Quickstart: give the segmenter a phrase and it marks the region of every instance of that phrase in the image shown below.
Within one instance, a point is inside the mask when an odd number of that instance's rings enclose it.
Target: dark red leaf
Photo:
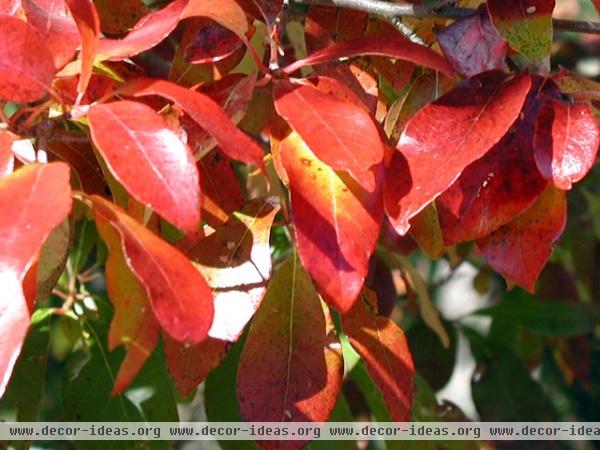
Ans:
[[[283,0],[254,0],[254,2],[259,9],[266,23],[271,26],[274,24],[275,20],[280,12],[283,6]]]
[[[292,257],[282,265],[271,281],[267,294],[253,321],[240,358],[237,380],[238,402],[242,419],[251,422],[325,422],[331,414],[340,391],[343,374],[343,364],[340,345],[328,309],[321,301],[310,279],[296,258]],[[300,449],[306,445],[306,441],[259,441],[260,446],[264,449]]]
[[[357,301],[350,311],[342,317],[342,326],[352,346],[361,356],[365,362],[369,374],[381,392],[388,411],[392,420],[398,422],[408,422],[411,417],[412,398],[414,393],[413,380],[415,369],[407,340],[402,330],[393,320],[379,315],[375,293],[365,289],[361,295],[361,299]]]
[[[213,317],[213,298],[210,288],[200,273],[185,255],[164,241],[130,217],[119,207],[98,196],[92,196],[95,215],[119,231],[125,256],[129,267],[146,290],[155,316],[163,329],[175,340],[193,345],[206,339]]]
[[[482,72],[495,69],[500,70],[504,68],[506,54],[508,45],[506,41],[501,37],[493,26],[486,8],[482,6],[479,10],[470,16],[455,22],[437,34],[438,41],[444,53],[456,71],[467,78]]]
[[[105,275],[107,291],[115,309],[108,336],[108,346],[111,351],[120,345],[125,346],[127,352],[115,380],[112,395],[117,395],[127,387],[139,372],[146,360],[151,354],[160,336],[160,327],[153,313],[146,289],[129,267],[121,241],[121,235],[117,228],[114,228],[104,216],[99,213],[96,217],[96,224],[99,234],[107,245],[109,253],[105,268]]]
[[[508,224],[495,231],[490,235],[477,241],[477,243],[489,265],[495,270],[509,280],[533,293],[536,281],[551,253],[554,245],[564,230],[566,219],[566,197],[565,192],[550,186],[542,194],[535,203],[520,216]]]
[[[410,219],[450,186],[467,166],[487,153],[506,133],[518,117],[531,86],[531,77],[527,74],[511,77],[495,70],[472,78],[419,111],[408,123],[400,138],[386,177],[384,192],[386,210],[395,228],[402,235],[408,231]]]
[[[399,35],[382,37],[376,36],[368,36],[346,42],[334,44],[316,52],[301,60],[295,62],[284,68],[284,73],[291,74],[305,66],[320,64],[344,58],[367,55],[373,55],[406,60],[437,70],[450,77],[454,75],[453,71],[449,63],[441,56],[425,46],[416,44],[398,34]]]
[[[27,23],[15,17],[0,15],[0,62],[0,98],[6,100],[19,103],[34,101],[39,99],[49,92],[51,82],[55,72],[52,55],[44,40],[37,30]]]
[[[198,168],[200,173],[202,214],[203,220],[207,222],[211,227],[216,228],[224,224],[234,212],[241,208],[243,204],[243,198],[238,179],[233,167],[232,162],[228,157],[223,154],[219,148],[216,148],[198,162]]]
[[[191,42],[185,49],[184,58],[188,63],[199,64],[220,61],[243,47],[243,44],[235,33],[217,24],[212,24],[197,31]]]
[[[148,8],[142,0],[94,0],[100,19],[101,29],[104,33],[111,34],[122,34],[127,32],[135,26],[137,22],[149,12]]]
[[[92,0],[65,0],[68,7],[76,23],[79,32],[81,45],[81,72],[77,89],[81,98],[86,90],[91,77],[95,58],[99,43],[100,25],[100,20],[95,6]]]
[[[57,69],[62,67],[71,60],[77,48],[80,44],[80,39],[76,24],[72,17],[68,14],[68,10],[64,0],[22,0],[22,6],[25,11],[28,23],[37,29],[42,36],[53,57],[54,64]]]
[[[316,157],[296,132],[292,132],[280,142],[282,162],[289,180],[294,230],[299,257],[314,281],[319,292],[327,302],[343,312],[348,311],[358,297],[368,271],[369,261],[379,234],[383,211],[380,186],[383,173],[383,162],[373,168],[377,188],[371,193],[364,190],[346,174],[336,172]]]
[[[28,329],[30,312],[27,306],[21,285],[27,273],[37,259],[41,248],[55,226],[60,224],[70,212],[72,203],[68,166],[62,163],[53,163],[45,165],[34,164],[23,167],[14,173],[0,178],[0,276],[0,331],[0,397],[3,394]]]
[[[229,344],[230,343],[209,337],[204,341],[199,344],[193,346],[189,346],[174,340],[165,334],[163,337],[164,343],[165,358],[169,372],[174,381],[180,395],[184,397],[190,394],[195,388],[201,384],[211,371],[217,367],[226,356]]]
[[[145,79],[137,79],[127,84],[123,89],[123,93],[127,95],[140,96],[157,95],[167,98],[176,103],[197,123],[214,137],[224,151],[230,158],[242,161],[263,168],[263,152],[259,145],[236,127],[223,109],[213,100],[205,94],[179,86],[169,81]]]
[[[534,143],[535,153],[535,161],[540,172],[545,178],[552,181],[554,185],[560,189],[567,190],[571,188],[572,183],[579,181],[587,174],[594,164],[600,143],[600,130],[589,103],[572,103],[562,100],[554,99],[546,103],[545,107],[541,110],[536,122]]]
[[[512,48],[524,55],[534,62],[540,62],[549,55],[552,44],[552,14],[555,4],[555,0],[488,0],[487,4],[494,26],[509,43]]]
[[[560,93],[555,84],[541,77],[536,76],[531,90],[528,96],[519,119],[508,134],[503,137],[485,156],[469,165],[462,173],[459,179],[436,200],[441,225],[446,245],[453,245],[459,242],[474,240],[485,236],[514,219],[532,204],[546,187],[547,183],[540,174],[536,167],[533,148],[534,126],[538,113],[547,100]]]
[[[208,0],[204,1],[176,0],[159,11],[153,12],[142,18],[131,32],[124,39],[104,39],[100,41],[98,51],[97,60],[123,60],[155,46],[169,35],[175,28],[181,19],[200,16],[209,18],[236,33],[241,39],[245,39],[244,35],[249,27],[244,11],[235,0]]]
[[[93,142],[98,148],[111,172],[137,200],[152,207],[160,215],[183,230],[192,233],[197,230],[200,218],[200,202],[198,172],[190,150],[167,125],[164,119],[148,106],[137,102],[121,101],[112,103],[92,105],[89,111],[89,120]]]
[[[333,169],[346,171],[368,191],[373,191],[376,187],[376,179],[370,168],[383,160],[385,149],[377,125],[366,109],[362,105],[340,99],[338,96],[321,91],[309,84],[303,85],[295,85],[288,81],[281,81],[275,85],[274,93],[276,110],[302,138],[317,157]],[[331,78],[327,81],[330,86],[340,83]],[[338,90],[342,92],[347,88],[341,85]]]

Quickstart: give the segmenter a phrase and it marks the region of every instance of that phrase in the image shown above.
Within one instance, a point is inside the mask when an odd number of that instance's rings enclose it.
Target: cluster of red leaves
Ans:
[[[471,16],[447,26],[435,36],[444,55],[408,40],[389,25],[364,14],[312,6],[306,18],[307,58],[294,58],[286,51],[281,69],[273,67],[284,32],[277,27],[282,1],[207,1],[177,0],[152,13],[139,1],[140,20],[133,27],[109,20],[121,6],[105,0],[99,13],[91,0],[27,0],[7,4],[0,12],[0,99],[26,104],[9,123],[22,136],[0,131],[0,393],[4,389],[26,334],[35,296],[25,295],[22,288],[52,230],[70,215],[73,195],[92,210],[98,230],[110,253],[105,269],[108,293],[116,309],[109,335],[109,348],[125,345],[127,352],[114,386],[115,395],[127,387],[163,335],[168,365],[182,395],[191,392],[221,360],[252,319],[240,363],[237,394],[243,419],[257,421],[326,421],[335,405],[344,372],[340,346],[328,305],[342,313],[342,328],[364,360],[395,421],[409,420],[414,367],[402,332],[394,322],[377,314],[376,299],[362,286],[385,220],[401,235],[409,233],[425,250],[438,257],[447,246],[474,240],[490,265],[510,281],[531,290],[566,222],[566,191],[592,168],[600,140],[600,132],[589,103],[566,96],[559,88],[560,78],[503,71],[509,46],[537,63],[549,51],[544,47],[554,1],[533,1],[529,18],[512,3],[491,1]],[[271,196],[244,202],[230,160],[246,163],[266,173],[264,148],[236,125],[243,119],[244,129],[268,138],[277,176],[290,193],[282,220],[291,220],[296,254],[285,261],[271,278],[270,230],[280,209],[280,200]],[[125,61],[160,44],[185,19],[186,28],[168,80],[142,76]],[[47,149],[57,161],[42,165],[22,157],[15,165],[14,142],[37,136],[38,154]],[[249,40],[258,21],[264,22],[273,48],[269,70]],[[189,88],[184,80],[193,65],[208,64],[219,80]],[[175,244],[161,237],[161,222],[147,218],[150,210],[179,229],[185,236]],[[240,61],[245,47],[260,73],[225,74]],[[382,77],[405,96],[391,106],[379,91],[377,77]],[[532,37],[519,35],[523,21],[542,30]],[[49,122],[56,128],[68,122],[82,130],[76,133],[41,127]],[[69,141],[89,134],[95,150]],[[278,180],[271,176],[271,192],[283,193]],[[50,107],[64,115],[48,119]],[[358,56],[363,58],[346,64],[338,60]],[[202,220],[215,230],[206,235]],[[105,194],[105,182],[112,192],[112,201]]]

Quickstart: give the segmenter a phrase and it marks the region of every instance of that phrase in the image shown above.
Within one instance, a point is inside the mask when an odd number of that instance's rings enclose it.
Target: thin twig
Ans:
[[[378,0],[296,0],[297,3],[311,4],[316,5],[327,5],[356,10],[388,18],[401,17],[417,17],[421,18],[436,17],[451,19],[460,19],[472,14],[476,11],[471,8],[464,8],[448,6],[439,6],[449,2],[443,2],[432,5],[423,5],[401,4]],[[592,34],[600,34],[600,22],[567,20],[561,19],[553,19],[553,26],[555,30]]]

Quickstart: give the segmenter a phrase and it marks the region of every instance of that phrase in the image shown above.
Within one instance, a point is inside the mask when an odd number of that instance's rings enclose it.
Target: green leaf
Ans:
[[[500,320],[508,320],[513,323],[517,323],[533,333],[545,336],[560,336],[565,337],[576,336],[591,332],[598,323],[599,317],[598,310],[588,304],[570,302],[548,301],[540,300],[519,289],[515,289],[505,295],[503,300],[493,306],[476,311],[476,315],[488,316]]]
[[[107,333],[113,309],[106,298],[96,298],[99,316],[98,321],[86,320],[84,326],[90,337],[88,344],[89,360],[76,374],[66,374],[63,381],[62,396],[66,421],[84,421],[95,422],[108,421],[115,422],[146,421],[150,422],[163,421],[178,421],[178,417],[173,386],[167,372],[161,347],[157,349],[148,360],[139,375],[124,393],[114,397],[110,396],[123,355],[122,348],[109,353],[107,346]],[[111,443],[111,449],[117,450],[150,449],[170,449],[169,441],[116,441]],[[96,442],[75,441],[74,445],[79,450],[97,450]],[[76,358],[81,355],[74,353],[69,358]]]
[[[211,422],[242,422],[238,407],[236,393],[236,380],[240,356],[245,340],[244,335],[230,350],[227,356],[220,366],[213,370],[207,378],[205,384],[205,403],[207,420]],[[223,450],[257,450],[258,448],[253,441],[241,441],[224,440],[218,442]]]
[[[552,409],[539,384],[531,378],[530,374],[516,355],[507,347],[493,340],[484,337],[471,329],[464,327],[463,331],[469,340],[473,354],[477,362],[477,367],[471,382],[473,399],[482,421],[550,421],[554,419]]]

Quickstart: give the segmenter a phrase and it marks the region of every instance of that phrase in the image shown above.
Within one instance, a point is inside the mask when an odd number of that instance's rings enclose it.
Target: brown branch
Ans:
[[[453,2],[444,1],[438,2],[433,5],[418,5],[393,3],[381,0],[294,0],[299,3],[318,5],[328,5],[360,11],[389,18],[402,17],[416,17],[420,18],[437,17],[451,19],[459,19],[473,14],[476,10],[469,8],[465,8],[446,6],[448,4]],[[553,19],[553,26],[556,31],[565,31],[592,34],[600,34],[600,22]]]

